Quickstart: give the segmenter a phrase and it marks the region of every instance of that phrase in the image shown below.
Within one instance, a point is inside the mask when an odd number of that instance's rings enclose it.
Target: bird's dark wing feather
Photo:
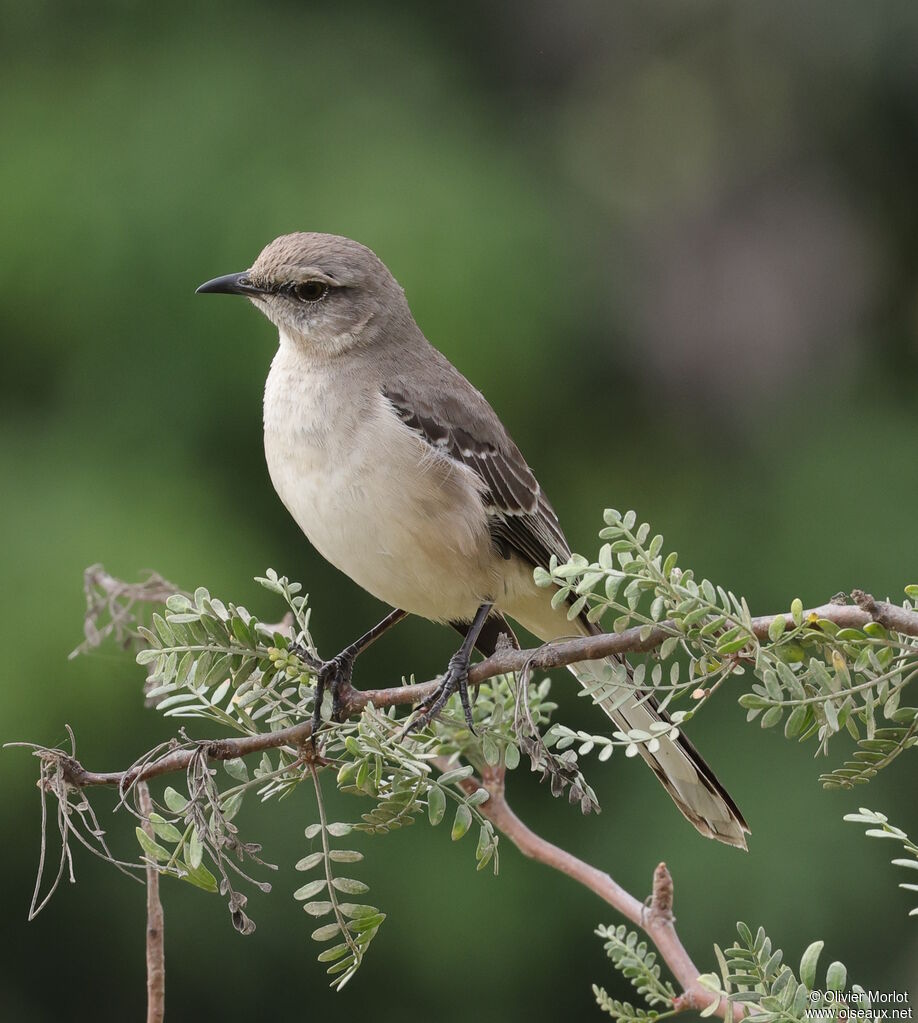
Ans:
[[[482,497],[495,546],[506,558],[513,552],[535,566],[547,566],[553,555],[563,562],[569,558],[570,550],[555,513],[522,455],[483,396],[443,358],[442,373],[460,378],[441,391],[442,399],[435,404],[426,396],[418,394],[404,378],[390,382],[382,390],[404,424],[418,433],[431,447],[473,470],[485,484]]]

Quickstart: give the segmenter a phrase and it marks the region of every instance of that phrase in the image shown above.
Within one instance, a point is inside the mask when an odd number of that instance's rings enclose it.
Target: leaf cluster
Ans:
[[[137,633],[148,645],[137,654],[137,663],[148,666],[147,695],[166,716],[208,719],[223,727],[248,735],[258,734],[264,723],[271,731],[286,727],[311,714],[314,695],[309,667],[289,651],[292,637],[261,622],[241,605],[225,604],[200,586],[191,598],[179,592],[166,599],[164,615],[153,613],[151,627],[138,626]],[[297,596],[300,586],[272,573],[260,582],[272,591],[281,593],[292,607],[300,628],[297,641],[311,646],[305,597]]]
[[[675,990],[670,982],[662,980],[656,954],[638,934],[624,925],[614,927],[600,926],[595,933],[601,938],[605,939],[604,948],[615,969],[629,980],[649,1008],[636,1007],[630,1002],[613,999],[603,988],[593,985],[593,992],[598,1005],[618,1023],[647,1023],[674,1014],[670,1012],[661,1012],[656,1007],[661,1006],[672,1011],[676,997]]]
[[[905,690],[918,675],[918,639],[893,632],[875,621],[860,628],[841,628],[829,619],[804,614],[802,601],[794,599],[787,613],[774,616],[765,639],[759,638],[746,600],[706,579],[696,582],[693,571],[679,568],[677,553],[664,554],[663,538],[629,511],[625,515],[607,509],[600,537],[606,541],[594,563],[575,553],[564,565],[555,560],[535,574],[537,584],[556,588],[552,599],[558,606],[573,598],[570,616],[585,613],[592,622],[609,618],[616,633],[635,627],[644,641],[657,630],[664,636],[648,660],[634,665],[630,676],[624,666],[605,665],[605,675],[584,693],[610,710],[641,691],[654,695],[663,708],[686,696],[694,703],[689,710],[669,712],[676,727],[691,718],[727,680],[751,670],[755,679],[737,702],[766,729],[784,723],[785,736],[803,741],[815,739],[818,752],[826,753],[833,738],[847,732],[857,745],[850,761],[821,777],[824,787],[851,787],[865,782],[918,742],[918,708],[902,704]],[[596,748],[606,760],[619,745],[632,757],[643,743],[652,751],[666,730],[661,723],[660,734],[640,729],[600,736],[555,725],[552,734],[560,750],[578,743],[581,755]],[[903,606],[911,611],[918,587],[909,585]],[[676,654],[688,657],[687,671],[683,673]]]
[[[812,942],[804,952],[797,972],[784,962],[784,951],[775,947],[761,926],[754,934],[744,922],[737,922],[738,940],[724,950],[714,945],[720,973],[706,974],[699,978],[701,984],[719,997],[702,1012],[703,1017],[712,1015],[722,1001],[726,1006],[726,1023],[732,1023],[734,1005],[755,1005],[755,1020],[765,1023],[801,1023],[812,1018],[815,1010],[823,1019],[847,1019],[851,1002],[856,1001],[858,1008],[869,1008],[867,992],[856,983],[847,988],[847,969],[836,960],[828,966],[822,986],[817,988],[817,968],[824,941]]]
[[[889,823],[888,818],[882,813],[861,807],[858,813],[852,813],[844,816],[845,821],[860,823],[870,825],[865,833],[869,837],[894,840],[900,842],[909,856],[905,858],[896,858],[891,860],[892,865],[918,871],[918,845],[910,839],[906,833],[896,826]],[[918,883],[900,882],[899,887],[907,891],[918,892]],[[918,916],[918,905],[909,912],[909,916]]]

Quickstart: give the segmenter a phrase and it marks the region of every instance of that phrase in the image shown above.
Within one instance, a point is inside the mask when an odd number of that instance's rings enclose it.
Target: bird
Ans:
[[[415,322],[404,291],[382,260],[364,244],[338,235],[298,231],[270,241],[248,269],[208,280],[196,292],[244,296],[278,328],[278,345],[265,383],[263,411],[264,448],[269,475],[278,496],[314,548],[337,569],[392,609],[381,622],[329,661],[317,661],[316,716],[327,686],[336,702],[360,652],[408,614],[453,626],[464,636],[434,695],[418,707],[415,725],[431,721],[455,692],[472,727],[467,681],[472,653],[492,654],[502,635],[516,641],[508,617],[544,642],[602,631],[582,614],[569,623],[566,606],[552,607],[551,591],[534,584],[534,568],[568,561],[572,553],[554,510],[527,462],[489,402],[427,338]],[[702,835],[745,850],[748,826],[733,800],[681,730],[674,739],[662,735],[654,753],[642,742],[638,749],[680,811]],[[620,691],[614,699],[594,697],[619,729],[643,729],[668,718],[648,693],[632,692],[623,703]],[[581,661],[568,667],[584,687],[596,685],[596,667]]]

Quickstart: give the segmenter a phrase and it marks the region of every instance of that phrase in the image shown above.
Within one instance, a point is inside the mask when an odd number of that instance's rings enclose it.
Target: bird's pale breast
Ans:
[[[358,385],[340,375],[346,371],[338,362],[315,365],[305,360],[293,342],[282,337],[265,389],[264,420],[266,460],[275,490],[309,540],[326,559],[382,601],[427,618],[444,621],[471,618],[482,601],[490,599],[502,567],[496,563],[479,494],[479,483],[471,470],[434,451],[396,416],[390,404],[373,384]]]

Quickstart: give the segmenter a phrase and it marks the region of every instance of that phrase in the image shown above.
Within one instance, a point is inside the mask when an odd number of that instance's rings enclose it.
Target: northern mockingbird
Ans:
[[[513,636],[506,615],[544,641],[601,631],[582,616],[569,623],[565,608],[552,609],[550,591],[535,587],[532,568],[569,559],[570,550],[555,514],[529,466],[488,402],[439,351],[432,347],[414,321],[402,288],[372,250],[348,238],[316,233],[294,233],[271,241],[248,270],[201,284],[197,292],[244,295],[277,326],[280,335],[264,394],[264,442],[269,473],[278,495],[316,550],[355,582],[394,609],[383,622],[319,669],[317,710],[326,684],[334,691],[349,677],[355,656],[407,613],[455,626],[465,637],[435,696],[420,708],[419,721],[430,721],[457,690],[470,720],[466,673],[473,647],[490,654],[501,632]],[[747,827],[738,808],[685,736],[663,738],[653,754],[641,743],[639,750],[685,817],[704,835],[745,849]],[[619,729],[645,729],[665,717],[652,698],[622,700],[599,701]],[[595,684],[597,668],[581,662],[569,668],[583,685]]]

